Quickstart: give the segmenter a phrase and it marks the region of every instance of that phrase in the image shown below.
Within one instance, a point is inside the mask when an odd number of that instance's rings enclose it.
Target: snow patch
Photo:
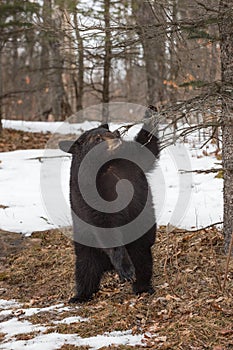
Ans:
[[[142,345],[144,334],[133,335],[131,330],[123,331],[124,332],[116,331],[91,337],[83,338],[74,334],[63,334],[55,332],[45,334],[48,329],[51,329],[51,322],[53,325],[62,324],[67,324],[67,325],[78,322],[88,322],[90,319],[76,316],[67,317],[58,321],[49,321],[50,324],[33,324],[23,318],[44,312],[58,312],[77,309],[80,307],[64,307],[64,304],[59,304],[41,308],[20,308],[21,305],[12,301],[0,300],[0,308],[1,312],[8,312],[8,315],[13,317],[0,323],[0,333],[3,333],[5,336],[0,346],[1,350],[13,349],[16,350],[26,349],[35,350],[40,350],[44,347],[47,350],[53,350],[60,349],[63,345],[68,344],[78,346],[88,346],[92,349],[99,349],[104,346],[119,345],[129,345],[133,346],[138,345]],[[30,333],[31,339],[21,340],[14,338],[18,335],[26,335]]]
[[[82,338],[76,335],[70,334],[51,333],[47,334],[43,334],[39,335],[32,339],[28,340],[16,340],[4,343],[0,345],[0,349],[5,350],[10,349],[19,350],[23,349],[34,350],[41,350],[43,347],[47,350],[54,350],[59,349],[66,344],[78,346],[89,346],[91,350],[96,350],[106,346],[117,345],[128,345],[130,346],[143,345],[142,340],[144,339],[144,335],[132,335],[130,330],[123,332],[116,332],[106,333],[92,337]]]

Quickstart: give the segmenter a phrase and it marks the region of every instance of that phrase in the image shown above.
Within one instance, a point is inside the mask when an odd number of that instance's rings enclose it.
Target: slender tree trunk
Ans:
[[[64,86],[62,75],[64,68],[64,59],[63,55],[64,49],[64,37],[62,29],[62,11],[54,13],[52,11],[52,7],[53,3],[52,0],[45,0],[43,6],[44,34],[42,40],[41,61],[42,75],[42,84],[44,100],[45,100],[43,115],[46,116],[51,112],[56,120],[62,120],[67,116],[69,116],[72,112]]]
[[[222,127],[223,149],[223,158],[224,180],[224,189],[223,193],[224,197],[224,225],[225,247],[225,251],[228,252],[231,237],[233,229],[233,66],[232,62],[233,52],[233,0],[220,0],[220,18],[219,27],[220,33],[221,55],[222,81],[222,95],[223,99],[222,112]]]
[[[77,15],[77,11],[75,11],[74,14],[74,18],[75,30],[78,46],[78,68],[77,79],[78,80],[74,79],[75,84],[76,98],[76,110],[79,111],[83,109],[83,102],[84,82],[84,48],[82,36],[80,35],[79,26]]]
[[[18,60],[18,41],[16,36],[13,36],[12,41],[12,57],[13,61],[12,72],[12,81],[14,82],[14,86],[17,80],[18,70],[19,67],[18,66],[19,61]],[[17,20],[15,17],[15,21]]]
[[[211,56],[210,75],[209,80],[210,82],[214,82],[216,80],[217,76],[218,65],[219,59],[219,55],[217,46],[219,43],[215,41],[214,40],[211,44]],[[219,127],[213,126],[212,129],[213,140],[216,142],[216,147],[217,145],[218,149],[220,148],[219,137]],[[214,114],[212,117],[213,124],[216,125],[218,121],[218,116]],[[216,34],[216,28],[210,28],[210,34],[213,36],[217,35]]]
[[[102,97],[103,107],[103,113],[102,120],[103,124],[108,122],[108,117],[109,111],[108,107],[109,99],[109,87],[110,81],[111,59],[111,55],[112,47],[111,40],[110,19],[110,0],[104,0],[104,10],[105,32],[105,44],[104,65],[104,70],[103,91]]]
[[[179,66],[177,58],[177,39],[176,35],[173,30],[170,35],[169,52],[170,57],[169,78],[172,82],[176,82],[178,75],[179,70]],[[173,22],[177,22],[178,16],[178,7],[177,0],[173,0],[170,5],[171,9],[171,19]],[[169,95],[170,99],[171,104],[175,104],[177,100],[177,90],[173,88],[173,86],[170,87],[170,93]],[[176,124],[175,127],[176,129]]]
[[[52,9],[52,5],[51,0],[47,0],[43,2],[42,13],[43,22],[45,30],[41,31],[41,42],[40,65],[40,84],[41,94],[39,102],[39,110],[38,112],[41,120],[47,120],[48,114],[52,112],[52,104],[51,100],[52,92],[50,78],[50,71],[49,38],[49,30],[51,30]]]
[[[63,120],[66,114],[65,111],[66,105],[68,101],[65,95],[65,91],[64,89],[62,77],[63,69],[63,62],[64,60],[60,50],[62,49],[63,40],[61,30],[61,16],[56,18],[52,19],[52,25],[54,32],[51,36],[49,44],[50,44],[51,56],[51,79],[53,95],[53,99],[52,103],[53,109],[53,114],[56,120]]]

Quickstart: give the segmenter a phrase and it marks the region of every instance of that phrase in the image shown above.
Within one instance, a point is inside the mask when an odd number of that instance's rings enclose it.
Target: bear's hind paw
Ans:
[[[70,298],[68,301],[68,303],[72,304],[75,303],[81,303],[86,302],[91,300],[93,296],[92,295],[90,296],[83,296],[75,295],[75,296]]]
[[[150,295],[154,294],[155,292],[154,288],[152,286],[140,287],[140,288],[134,285],[133,288],[133,290],[134,294],[139,295],[143,293],[146,293]]]

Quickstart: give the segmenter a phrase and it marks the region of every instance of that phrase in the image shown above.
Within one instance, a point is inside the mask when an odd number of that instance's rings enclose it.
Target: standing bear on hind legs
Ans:
[[[118,130],[111,132],[107,124],[101,125],[85,132],[74,142],[70,141],[61,141],[59,145],[62,150],[72,154],[72,159],[70,179],[70,193],[76,261],[75,269],[76,283],[76,294],[69,302],[83,302],[89,300],[99,290],[100,280],[105,272],[115,269],[122,281],[129,281],[133,283],[133,290],[136,295],[144,292],[152,294],[154,292],[151,281],[153,264],[151,248],[155,241],[156,229],[156,223],[151,191],[145,173],[153,169],[155,162],[159,155],[159,144],[157,134],[153,125],[152,115],[155,111],[155,107],[148,107],[145,113],[143,126],[133,141],[123,141]]]

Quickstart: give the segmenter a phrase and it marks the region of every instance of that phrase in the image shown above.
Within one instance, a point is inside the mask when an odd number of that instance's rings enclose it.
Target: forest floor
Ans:
[[[140,296],[134,296],[129,283],[121,284],[116,273],[109,273],[103,278],[100,291],[95,295],[92,301],[76,306],[70,306],[67,302],[74,292],[74,257],[72,243],[68,235],[58,230],[35,232],[27,238],[19,234],[0,230],[0,299],[21,303],[11,307],[9,312],[0,306],[0,349],[19,349],[23,348],[36,349],[30,341],[36,342],[40,334],[66,336],[66,340],[56,347],[42,346],[46,349],[60,349],[64,350],[89,349],[86,343],[67,341],[69,335],[77,335],[82,339],[88,338],[96,340],[98,335],[108,332],[112,334],[129,330],[131,335],[143,335],[137,345],[126,345],[114,344],[103,345],[100,349],[159,349],[200,350],[204,349],[221,350],[233,349],[233,259],[230,260],[229,268],[226,275],[226,257],[223,253],[223,238],[221,232],[213,227],[192,232],[176,229],[169,233],[165,227],[159,227],[156,243],[153,248],[154,262],[153,284],[156,292],[150,296],[144,294]],[[49,136],[45,134],[37,135],[23,132],[4,130],[3,141],[0,141],[0,151],[8,151],[14,149],[13,142],[18,139],[17,147],[43,148]],[[13,320],[18,328],[12,336],[3,331]],[[29,327],[27,332],[18,330],[21,325]],[[58,305],[64,304],[64,308],[58,312]],[[74,317],[72,322],[62,322]],[[36,326],[30,329],[29,324]],[[99,348],[92,345],[92,349]],[[38,137],[41,141],[38,146]]]
[[[96,294],[93,300],[76,308],[57,313],[52,312],[37,313],[27,317],[23,317],[24,312],[16,311],[6,315],[0,321],[7,321],[17,314],[22,319],[36,325],[47,325],[46,333],[77,334],[81,337],[93,337],[105,332],[132,330],[132,334],[144,334],[143,344],[133,348],[185,349],[207,349],[222,350],[233,348],[233,261],[230,262],[225,288],[223,284],[226,266],[226,256],[222,254],[223,239],[221,233],[214,228],[191,233],[179,230],[167,234],[165,228],[160,228],[155,246],[153,250],[154,258],[154,271],[153,282],[155,289],[155,294],[150,296],[146,295],[138,296],[133,295],[129,284],[120,284],[116,273],[109,273],[103,279],[100,291]],[[74,258],[71,240],[57,229],[44,232],[34,232],[31,237],[23,238],[18,234],[10,233],[1,231],[0,276],[0,299],[21,301],[21,308],[42,308],[61,303],[66,304],[74,289],[74,278],[73,274]],[[53,322],[72,316],[78,316],[84,318],[88,318],[88,322],[77,322],[70,324],[58,323],[55,327]],[[16,340],[25,340],[34,339],[36,331],[25,334],[21,333],[17,335]],[[72,345],[65,345],[60,349],[83,349]],[[121,346],[116,347],[122,349],[131,349],[131,345]],[[4,339],[4,334],[0,334],[0,338]]]

